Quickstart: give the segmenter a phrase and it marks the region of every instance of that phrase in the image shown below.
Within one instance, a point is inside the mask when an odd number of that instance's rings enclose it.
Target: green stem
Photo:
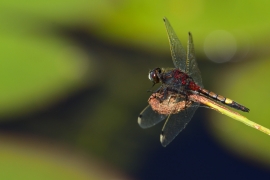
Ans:
[[[200,102],[198,103],[204,104],[215,110],[236,120],[243,123],[264,133],[268,135],[270,135],[270,130],[267,128],[250,120],[236,112],[232,111],[225,107],[203,96],[199,95],[191,95],[189,96],[190,100],[191,100],[195,102]]]

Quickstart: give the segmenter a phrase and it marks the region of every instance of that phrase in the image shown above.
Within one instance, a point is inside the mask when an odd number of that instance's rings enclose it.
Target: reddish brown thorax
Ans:
[[[176,82],[181,82],[182,85],[186,85],[188,81],[186,80],[189,78],[187,74],[184,73],[178,69],[176,69],[172,71],[173,75],[173,76]]]
[[[197,85],[196,84],[194,81],[190,81],[189,84],[189,88],[194,91],[196,91],[200,89],[201,88]]]
[[[176,70],[173,70],[173,77],[176,79],[174,80],[178,82],[180,81],[182,85],[184,85],[188,86],[188,88],[194,91],[196,91],[200,89],[200,87],[185,73],[184,73],[178,69],[174,69]]]

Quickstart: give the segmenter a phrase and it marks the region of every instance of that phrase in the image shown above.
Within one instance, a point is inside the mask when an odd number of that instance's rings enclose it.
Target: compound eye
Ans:
[[[162,73],[161,72],[161,69],[159,68],[158,68],[151,70],[149,73],[149,78],[154,84],[159,83],[160,80],[158,74]]]

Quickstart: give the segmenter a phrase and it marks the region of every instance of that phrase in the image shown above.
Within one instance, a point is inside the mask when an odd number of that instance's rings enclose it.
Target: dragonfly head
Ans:
[[[150,71],[148,76],[149,80],[153,82],[153,86],[154,85],[160,82],[160,77],[161,69],[160,68],[156,68]]]

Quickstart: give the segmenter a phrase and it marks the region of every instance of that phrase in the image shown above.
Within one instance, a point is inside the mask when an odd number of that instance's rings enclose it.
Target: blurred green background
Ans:
[[[137,117],[147,104],[147,100],[150,95],[147,91],[153,86],[147,77],[149,69],[156,67],[172,67],[168,41],[162,17],[167,16],[183,45],[186,46],[188,31],[192,32],[195,45],[197,59],[201,72],[205,88],[233,99],[251,109],[250,113],[242,113],[249,119],[270,128],[268,104],[270,97],[268,93],[270,72],[270,22],[270,2],[265,0],[243,2],[239,0],[220,1],[204,0],[178,1],[110,1],[106,0],[50,1],[13,1],[1,0],[0,5],[0,121],[0,179],[163,179],[188,178],[196,175],[214,177],[238,167],[241,175],[268,176],[270,161],[270,137],[209,109],[200,108],[189,125],[166,149],[160,145],[159,136],[162,124],[147,130],[141,129],[137,123]]]

